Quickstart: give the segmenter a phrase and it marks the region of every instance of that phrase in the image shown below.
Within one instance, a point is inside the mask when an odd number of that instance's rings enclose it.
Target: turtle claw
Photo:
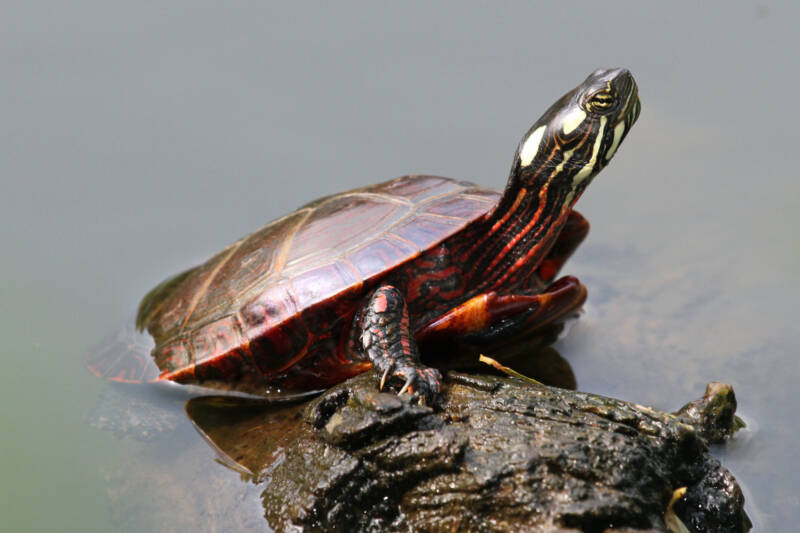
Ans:
[[[383,391],[388,387],[393,387],[402,384],[397,393],[399,395],[407,394],[420,399],[424,398],[427,405],[434,404],[440,392],[441,374],[437,369],[421,366],[417,361],[394,361],[388,357],[379,359],[373,362],[380,377],[378,381],[378,390]],[[397,385],[392,385],[393,381]]]
[[[389,365],[384,372],[381,378],[379,386],[379,392],[382,391],[385,385],[386,380],[390,373],[393,368],[393,365]]]
[[[413,381],[413,377],[409,377],[403,386],[397,394],[398,394],[399,397],[401,395],[408,390],[409,390],[412,395],[413,393],[413,389],[411,389],[411,385]]]
[[[412,367],[410,374],[407,379],[408,389],[412,391],[421,405],[432,405],[436,403],[440,395],[442,376],[438,369],[427,367]]]
[[[439,371],[433,368],[424,367],[413,365],[401,365],[395,375],[401,378],[405,378],[404,384],[400,389],[397,394],[402,396],[405,392],[414,397],[422,404],[435,403],[437,398],[440,393],[441,375]]]

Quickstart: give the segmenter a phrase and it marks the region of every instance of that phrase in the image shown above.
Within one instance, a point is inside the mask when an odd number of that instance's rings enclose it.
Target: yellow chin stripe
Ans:
[[[606,162],[612,158],[618,147],[620,142],[626,126],[625,121],[621,121],[614,129],[614,135],[612,143],[607,152],[605,156]]]
[[[532,132],[524,142],[520,150],[520,162],[522,166],[528,166],[533,160],[539,148],[546,127],[544,124]]]

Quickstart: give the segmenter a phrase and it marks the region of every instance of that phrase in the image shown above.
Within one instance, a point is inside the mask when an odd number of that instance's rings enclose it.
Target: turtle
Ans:
[[[102,349],[87,361],[91,372],[112,380],[133,382],[168,381],[265,396],[290,391],[322,390],[374,367],[380,391],[388,384],[399,393],[434,402],[440,393],[442,376],[430,347],[453,353],[462,344],[490,345],[507,337],[524,338],[579,311],[587,296],[586,287],[574,276],[557,277],[560,268],[588,233],[589,222],[572,208],[594,176],[609,163],[641,112],[637,85],[627,68],[598,69],[551,105],[524,135],[515,152],[507,184],[503,193],[465,181],[430,175],[409,175],[318,199],[266,225],[222,250],[204,263],[164,281],[142,298],[136,319],[136,335],[146,338],[151,350]]]

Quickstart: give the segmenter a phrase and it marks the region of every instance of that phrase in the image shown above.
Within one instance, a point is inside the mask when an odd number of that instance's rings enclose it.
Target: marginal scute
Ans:
[[[271,285],[251,301],[244,305],[240,313],[245,334],[250,338],[259,337],[267,328],[277,325],[297,313],[297,306],[292,293],[291,285],[285,280],[278,280],[275,284]]]
[[[217,320],[195,330],[190,337],[196,364],[224,355],[242,344],[244,340],[241,335],[240,328],[236,315],[230,315]]]
[[[193,364],[193,360],[182,336],[170,342],[158,347],[153,352],[157,366],[163,371],[172,372]]]
[[[294,277],[291,282],[294,289],[298,309],[305,309],[321,301],[331,298],[347,287],[359,284],[361,280],[356,278],[353,272],[343,264],[335,263],[317,267],[302,273]]]

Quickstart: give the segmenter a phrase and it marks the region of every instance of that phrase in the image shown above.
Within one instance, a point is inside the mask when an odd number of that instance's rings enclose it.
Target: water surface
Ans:
[[[502,189],[518,138],[552,101],[598,67],[627,66],[637,76],[643,113],[613,162],[592,185],[577,207],[593,222],[590,237],[564,270],[583,279],[590,291],[586,313],[556,349],[571,363],[580,389],[672,410],[700,394],[711,379],[733,383],[748,429],[715,452],[746,488],[748,511],[761,531],[789,530],[799,517],[797,490],[799,417],[794,393],[800,372],[796,302],[800,292],[800,253],[795,230],[800,222],[800,182],[796,164],[798,111],[797,5],[787,2],[756,4],[714,2],[691,6],[574,2],[533,7],[526,2],[377,5],[368,2],[282,6],[243,3],[185,2],[119,5],[85,0],[65,4],[9,1],[0,10],[0,244],[1,397],[0,514],[9,530],[108,531],[155,520],[166,529],[189,527],[183,519],[199,505],[190,488],[212,482],[253,498],[257,490],[221,464],[184,417],[170,445],[156,448],[89,427],[84,418],[103,386],[82,368],[85,351],[131,317],[140,297],[163,278],[198,261],[269,220],[319,196],[412,172],[448,175]],[[144,464],[165,476],[146,491],[188,495],[170,512],[153,516],[146,502],[119,509],[135,479],[118,477],[120,464]],[[225,515],[206,510],[208,524]]]

